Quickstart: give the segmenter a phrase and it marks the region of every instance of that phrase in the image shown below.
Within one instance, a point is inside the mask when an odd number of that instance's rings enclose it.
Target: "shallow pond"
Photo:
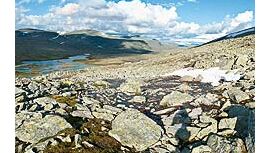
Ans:
[[[22,64],[18,65],[15,66],[16,76],[30,76],[42,74],[47,74],[56,71],[65,71],[78,70],[83,69],[91,65],[87,64],[82,63],[84,62],[78,62],[81,61],[88,60],[88,56],[90,55],[85,54],[87,55],[80,55],[74,56],[64,59],[51,60],[39,61],[23,61]]]

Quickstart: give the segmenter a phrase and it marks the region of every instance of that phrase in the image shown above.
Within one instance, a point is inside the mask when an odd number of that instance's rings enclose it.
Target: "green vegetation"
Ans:
[[[53,96],[51,97],[54,98],[57,102],[61,103],[65,103],[70,106],[72,107],[75,106],[76,102],[77,104],[76,98],[77,100],[76,96],[66,97],[58,95]]]
[[[66,129],[58,133],[56,136],[58,135],[65,136],[63,137],[70,136],[73,140],[75,135],[80,133],[80,131],[84,131],[80,140],[79,141],[80,144],[85,141],[92,145],[92,147],[89,147],[82,145],[82,147],[77,147],[77,149],[74,141],[70,142],[61,142],[58,144],[54,146],[55,145],[49,145],[49,146],[45,148],[44,153],[119,153],[123,152],[121,149],[121,144],[116,140],[108,135],[108,131],[104,130],[102,130],[102,126],[103,127],[107,129],[110,129],[111,125],[110,123],[100,119],[92,119],[87,122],[84,123],[78,130],[74,129]],[[136,152],[132,150],[128,152]],[[89,132],[84,132],[87,130]]]

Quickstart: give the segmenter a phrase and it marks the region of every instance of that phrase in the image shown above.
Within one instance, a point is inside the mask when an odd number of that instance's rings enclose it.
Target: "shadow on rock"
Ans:
[[[229,116],[229,117],[234,118],[232,117],[237,117],[237,121],[236,124],[235,129],[237,132],[236,136],[241,138],[245,141],[246,145],[246,147],[249,153],[255,152],[255,113],[255,109],[250,109],[247,107],[239,105],[235,105],[228,107],[226,110]]]
[[[191,135],[191,133],[187,128],[188,124],[191,123],[191,119],[188,115],[188,112],[184,109],[180,110],[178,110],[175,114],[172,123],[174,125],[178,128],[174,136],[176,140],[179,140],[175,152],[177,153],[184,149],[185,148],[183,148],[189,139]]]

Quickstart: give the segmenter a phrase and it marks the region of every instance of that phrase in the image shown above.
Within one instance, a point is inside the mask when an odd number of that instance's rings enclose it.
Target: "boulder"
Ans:
[[[16,102],[21,102],[25,100],[27,92],[25,90],[15,87],[15,98]]]
[[[160,139],[162,131],[161,127],[158,125],[152,120],[137,110],[133,109],[129,109],[121,113],[113,120],[112,125],[112,130],[109,131],[109,135],[113,137],[121,143],[122,145],[134,148],[138,151],[142,151],[146,149],[157,142]]]
[[[127,80],[126,82],[120,85],[119,90],[128,94],[139,95],[141,95],[141,87],[142,83],[141,81],[133,80]]]
[[[188,115],[188,111],[185,109],[181,109],[183,110],[178,110],[174,112],[174,113],[169,116],[167,115],[163,115],[162,117],[162,121],[164,125],[170,126],[175,124],[184,123],[191,123],[191,120]]]
[[[171,106],[178,106],[183,104],[183,103],[192,101],[194,98],[194,97],[186,93],[178,92],[179,91],[174,91],[169,94],[165,96],[164,97],[160,103],[161,106],[166,106],[170,107]]]
[[[198,146],[194,148],[193,148],[191,153],[213,153],[212,149],[208,146],[203,145],[199,145],[201,146]]]
[[[40,120],[42,119],[42,115],[41,113],[37,113],[31,112],[23,111],[21,112],[16,114],[15,117],[15,129],[19,128],[22,124],[22,123],[27,122],[31,122],[31,121],[35,122]]]
[[[187,115],[192,119],[197,119],[200,114],[201,116],[202,111],[201,107],[196,108],[192,109],[192,111]]]
[[[185,83],[181,84],[181,85],[177,87],[180,91],[185,92],[192,90],[192,88],[186,83]]]
[[[187,127],[187,131],[189,132],[189,136],[188,141],[191,142],[197,139],[196,137],[198,133],[201,129],[196,127]]]
[[[249,95],[241,90],[237,88],[233,88],[231,89],[227,92],[229,97],[231,100],[237,102],[235,103],[239,103],[246,100],[250,99]]]
[[[32,92],[33,92],[33,93],[39,89],[39,87],[38,83],[34,82],[32,82],[28,85],[28,89]]]
[[[104,89],[109,87],[110,85],[111,84],[106,81],[102,80],[97,80],[99,81],[95,81],[93,85],[98,88],[100,89]]]
[[[23,94],[26,94],[27,92],[25,90],[15,87],[15,97],[19,96]]]
[[[248,60],[248,56],[246,55],[239,55],[239,57],[237,59],[235,64],[239,66],[239,65],[242,66],[246,66]]]
[[[165,126],[165,129],[166,133],[170,138],[175,137],[184,141],[188,140],[189,136],[189,132],[187,130],[185,125],[183,124],[174,124],[176,125],[169,126]]]
[[[197,135],[198,138],[201,139],[205,137],[211,133],[217,133],[217,121],[214,119],[208,116],[207,117],[204,113],[204,115],[200,116],[200,122],[202,123],[211,124],[205,128],[203,128],[202,131],[201,129]]]
[[[34,143],[38,142],[43,139],[52,136],[56,135],[58,132],[67,128],[72,128],[72,127],[66,120],[59,116],[53,115],[48,115],[43,118],[42,119],[34,120],[27,122],[25,121],[21,126],[16,129],[16,137],[20,140],[25,142]]]
[[[112,121],[114,118],[115,117],[111,114],[103,112],[92,112],[92,114],[95,118],[102,119],[108,121]]]
[[[146,102],[146,97],[142,96],[135,96],[128,102],[137,103],[142,103]]]
[[[213,152],[217,152],[230,153],[234,153],[247,152],[243,140],[239,138],[227,138],[229,139],[216,135],[217,134],[213,134],[208,137],[207,144],[211,149],[212,147]]]
[[[235,126],[236,126],[237,118],[238,117],[233,117],[235,118],[225,118],[220,120],[218,128],[221,129],[230,129],[234,130]]]

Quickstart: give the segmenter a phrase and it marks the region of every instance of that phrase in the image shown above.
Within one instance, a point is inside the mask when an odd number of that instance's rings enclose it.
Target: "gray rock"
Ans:
[[[152,120],[137,110],[133,109],[129,109],[121,113],[113,120],[112,125],[112,130],[109,131],[109,135],[113,137],[121,143],[122,145],[127,146],[133,148],[133,147],[138,151],[142,151],[146,149],[157,142],[160,139],[162,130],[160,126],[158,125]]]
[[[223,105],[221,109],[219,110],[223,111],[228,108],[232,105],[230,101],[226,101]]]
[[[92,112],[92,115],[96,118],[105,120],[110,121],[112,121],[114,118],[115,117],[111,114],[100,112]]]
[[[33,112],[37,110],[38,109],[38,105],[36,104],[34,104],[28,108],[28,111],[32,111]]]
[[[233,117],[235,118],[225,118],[220,120],[218,127],[220,129],[230,129],[234,130],[237,120],[237,117]]]
[[[237,117],[237,121],[236,124],[235,129],[237,132],[236,136],[237,135],[240,137],[245,141],[249,152],[254,152],[255,150],[255,109],[251,110],[248,108],[244,106],[240,105],[233,105],[226,110],[230,118],[232,118]]]
[[[84,97],[82,98],[83,102],[84,103],[90,105],[95,104],[99,104],[100,102],[94,99],[86,97]]]
[[[193,142],[193,141],[198,139],[196,137],[197,135],[201,129],[202,128],[192,127],[186,127],[187,131],[189,132],[189,136],[188,140],[189,142]]]
[[[72,112],[71,111],[71,115],[74,117],[90,118],[94,118],[90,111],[80,110],[76,110]]]
[[[184,123],[190,123],[191,121],[191,120],[188,116],[187,112],[184,110],[178,110],[176,111],[172,114],[170,116],[164,115],[161,116],[163,124],[167,126],[170,126],[175,124]]]
[[[70,92],[65,92],[61,94],[63,97],[69,97],[73,94]]]
[[[51,95],[55,95],[59,94],[59,91],[56,89],[58,88],[52,87],[49,92]]]
[[[106,81],[102,80],[97,80],[99,81],[95,81],[93,85],[98,88],[102,88],[100,89],[104,88],[108,88],[110,85],[110,83]]]
[[[234,153],[247,152],[243,141],[241,140],[243,139],[235,138],[234,139],[230,138],[229,139],[216,135],[217,134],[213,134],[209,136],[207,141],[207,145],[215,152],[232,153],[232,152]]]
[[[74,139],[75,147],[78,148],[82,146],[78,143],[81,141],[81,135],[77,134],[75,134]]]
[[[20,112],[26,108],[26,103],[16,103],[15,109],[16,107],[16,112]]]
[[[104,110],[105,108],[106,112],[116,115],[117,115],[123,111],[122,109],[108,105],[104,105],[103,108]]]
[[[56,114],[63,115],[68,115],[68,113],[62,108],[57,108],[55,111]]]
[[[39,141],[44,138],[46,138],[52,136],[56,134],[60,131],[67,128],[72,128],[72,127],[66,120],[59,116],[52,115],[48,115],[41,119],[35,120],[33,120],[28,122],[24,122],[21,126],[16,129],[16,137],[22,141],[31,143],[35,143]]]
[[[33,93],[39,89],[39,87],[38,83],[32,81],[28,86],[28,88],[32,93],[33,91]]]
[[[212,103],[213,103],[218,100],[218,95],[209,93],[207,93],[205,97]]]
[[[194,79],[194,77],[187,75],[183,76],[182,76],[180,80],[180,81],[187,82],[192,82]]]
[[[25,90],[15,87],[15,101],[17,102],[21,102],[25,100],[26,98],[27,92]]]
[[[197,135],[198,138],[201,139],[205,137],[211,133],[217,133],[217,121],[214,119],[208,116],[204,115],[200,116],[200,120],[203,124],[204,123],[212,124],[210,125],[205,128],[203,128],[202,131],[201,129]]]
[[[135,96],[128,102],[137,103],[142,103],[146,102],[146,98],[143,96]]]
[[[15,117],[15,129],[19,128],[22,124],[24,122],[29,122],[34,121],[32,122],[39,121],[41,118],[42,120],[42,115],[41,113],[37,113],[31,112],[23,111],[21,112],[16,114]]]
[[[165,96],[164,97],[160,103],[161,106],[166,106],[170,107],[171,106],[178,106],[183,104],[183,103],[192,101],[194,98],[194,97],[186,93],[178,92],[179,91],[174,91],[169,94]]]
[[[193,148],[191,153],[213,153],[212,149],[208,146],[203,145],[199,145],[201,146],[198,146],[194,148]]]
[[[26,96],[24,94],[17,96],[15,99],[16,103],[25,101],[26,100]]]
[[[187,130],[186,131],[186,126],[183,124],[177,124],[170,126],[166,126],[164,127],[167,135],[168,136],[171,138],[173,137],[177,137],[182,140],[187,140],[189,136],[189,134]]]
[[[235,64],[238,65],[242,66],[246,66],[248,60],[248,56],[246,55],[239,55],[238,59],[237,59]]]
[[[23,94],[26,94],[27,92],[25,90],[15,87],[15,97],[19,96]]]
[[[236,102],[239,103],[246,100],[250,99],[249,95],[241,90],[237,88],[234,88],[232,89],[227,92],[231,100]]]
[[[34,99],[34,102],[44,107],[46,104],[57,104],[56,100],[52,98],[48,97],[42,97],[40,98]]]
[[[45,105],[44,108],[45,111],[49,111],[53,109],[54,107],[55,106],[51,103],[49,103]]]
[[[192,109],[192,111],[187,115],[192,119],[197,119],[200,114],[201,116],[202,111],[201,107],[196,108]]]
[[[176,110],[178,108],[172,107],[170,108],[168,108],[161,110],[153,112],[153,114],[160,115],[166,114],[172,112]]]
[[[227,129],[225,130],[224,130],[220,132],[216,133],[219,135],[226,137],[230,137],[235,135],[236,133],[236,131],[231,129]]]
[[[192,90],[192,88],[186,83],[185,83],[181,84],[181,85],[177,87],[180,91],[185,92]]]
[[[87,148],[91,148],[95,146],[86,141],[83,141],[82,144],[83,145]]]
[[[126,93],[130,94],[141,95],[141,88],[142,82],[137,80],[127,80],[126,82],[120,85],[119,90]]]

